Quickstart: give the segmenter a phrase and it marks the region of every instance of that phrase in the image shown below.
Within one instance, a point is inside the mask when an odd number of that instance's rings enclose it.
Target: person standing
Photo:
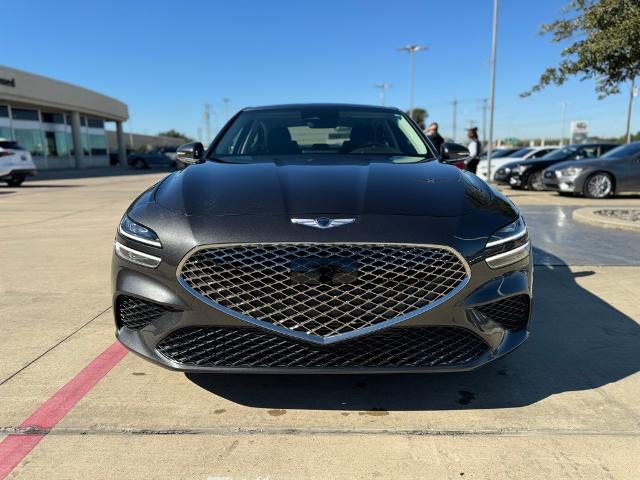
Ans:
[[[474,173],[476,173],[478,162],[479,164],[482,147],[480,142],[478,138],[478,127],[474,127],[467,130],[470,141],[468,145],[469,155],[469,159],[466,165],[466,169]]]
[[[425,133],[436,149],[439,154],[440,148],[444,141],[444,140],[438,132],[439,125],[435,122],[432,122],[425,131]]]

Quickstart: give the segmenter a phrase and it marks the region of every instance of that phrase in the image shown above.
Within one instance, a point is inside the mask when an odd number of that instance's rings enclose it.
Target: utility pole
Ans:
[[[453,108],[453,112],[452,129],[453,130],[452,134],[452,138],[455,143],[457,136],[457,114],[458,100],[454,99],[452,103]]]
[[[206,130],[206,141],[208,144],[211,140],[211,132],[210,115],[211,105],[207,103],[206,102],[204,106],[203,119],[205,124]]]
[[[198,127],[197,130],[198,141],[201,143],[203,143],[202,132],[202,128],[200,127]]]
[[[379,94],[380,102],[382,106],[385,106],[385,91],[393,86],[394,85],[384,82],[383,83],[375,84],[374,87],[375,88],[379,89]]]
[[[483,119],[482,130],[483,146],[487,147],[486,146],[487,144],[487,135],[486,131],[487,125],[487,119],[488,99],[483,97],[482,102],[482,111]]]
[[[222,100],[224,105],[224,109],[225,121],[228,121],[229,119],[229,108],[228,110],[230,99],[226,97],[223,97]]]
[[[631,143],[631,121],[633,105],[633,101],[634,97],[638,94],[637,88],[635,85],[635,76],[632,80],[630,94],[629,99],[627,119],[626,130],[626,142],[627,144]]]
[[[568,102],[561,102],[561,136],[560,145],[564,147],[565,131],[565,123],[566,111],[566,107],[568,104]]]
[[[414,83],[414,54],[422,50],[428,50],[428,47],[421,45],[415,44],[411,44],[397,49],[399,51],[406,51],[409,55],[409,117],[413,119],[412,112],[413,114],[413,105]]]
[[[487,148],[488,174],[489,183],[492,181],[492,173],[491,164],[492,158],[493,136],[494,112],[495,98],[494,100],[495,90],[496,64],[497,38],[498,20],[499,0],[494,0],[493,17],[492,42],[491,61],[490,93],[489,102],[489,134]]]

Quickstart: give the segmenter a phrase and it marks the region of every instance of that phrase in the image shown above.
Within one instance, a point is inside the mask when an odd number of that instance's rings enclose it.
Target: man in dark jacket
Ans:
[[[435,121],[429,125],[425,131],[425,133],[431,141],[435,147],[438,152],[440,152],[440,146],[444,143],[444,139],[439,135],[438,131],[439,125]]]

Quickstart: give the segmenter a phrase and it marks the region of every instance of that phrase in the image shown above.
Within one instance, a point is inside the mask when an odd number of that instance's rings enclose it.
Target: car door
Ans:
[[[640,192],[640,153],[638,153],[629,158],[628,165],[627,164],[628,172],[628,179],[627,190],[635,192]]]

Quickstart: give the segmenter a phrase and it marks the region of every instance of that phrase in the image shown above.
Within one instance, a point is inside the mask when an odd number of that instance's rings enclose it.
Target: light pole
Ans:
[[[394,85],[384,82],[383,83],[375,84],[374,87],[380,90],[379,95],[380,101],[382,106],[385,106],[385,91],[390,88]]]
[[[562,106],[561,113],[561,138],[560,145],[564,147],[565,130],[565,126],[566,108],[569,102],[561,102],[561,108]]]
[[[457,114],[458,100],[454,99],[452,103],[453,108],[452,129],[452,138],[455,143],[457,136]]]
[[[224,109],[225,121],[228,121],[229,119],[229,110],[228,110],[230,99],[226,97],[225,96],[222,100],[224,105]]]
[[[629,100],[628,109],[627,121],[626,130],[626,140],[627,144],[631,142],[631,121],[633,105],[633,100],[636,95],[637,97],[637,88],[635,85],[635,76],[632,80]]]
[[[488,177],[490,183],[492,179],[492,171],[491,167],[493,139],[494,113],[494,98],[495,88],[496,66],[497,35],[498,23],[499,0],[494,0],[493,17],[492,45],[491,60],[490,94],[489,101],[489,133],[487,147]]]
[[[409,55],[409,117],[412,118],[413,106],[414,77],[414,54],[422,50],[428,50],[428,47],[426,46],[415,44],[411,44],[397,49],[399,51],[406,51]]]

